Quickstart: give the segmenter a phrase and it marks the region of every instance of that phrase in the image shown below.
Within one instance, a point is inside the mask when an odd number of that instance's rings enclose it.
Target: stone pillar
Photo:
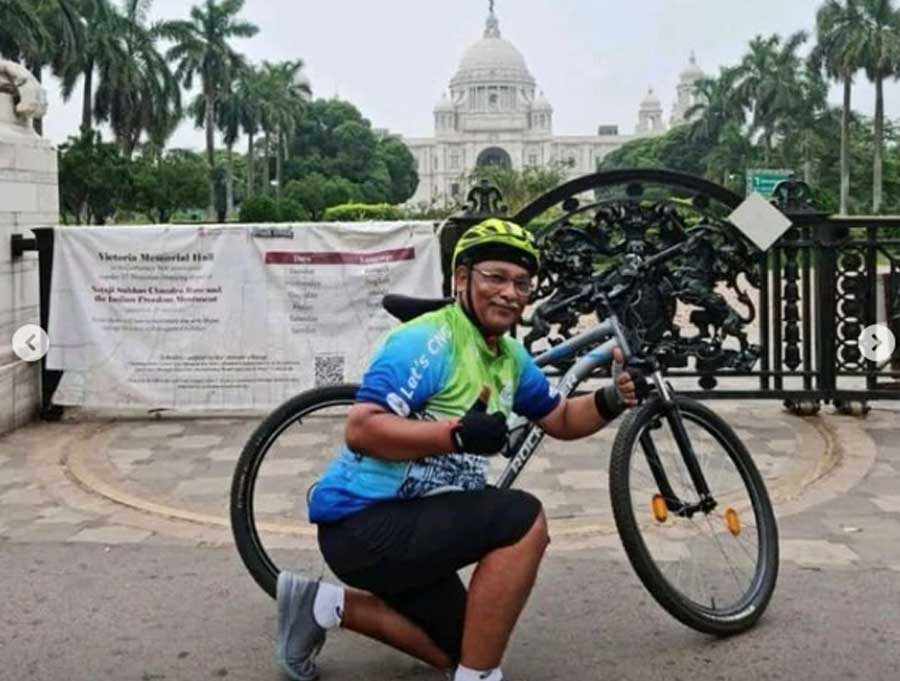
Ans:
[[[28,252],[14,260],[11,253],[10,238],[15,232],[32,239],[31,228],[57,225],[59,220],[58,171],[56,151],[51,144],[34,133],[30,117],[23,117],[15,113],[13,96],[0,90],[0,435],[28,422],[37,416],[40,403],[40,362],[28,363],[20,360],[12,351],[11,342],[15,330],[27,323],[40,324],[38,264],[37,252]],[[5,82],[0,68],[0,83]]]

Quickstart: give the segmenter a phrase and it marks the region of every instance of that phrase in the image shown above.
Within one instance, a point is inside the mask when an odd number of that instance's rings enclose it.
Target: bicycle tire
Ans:
[[[271,597],[275,598],[279,569],[261,541],[254,513],[254,492],[260,468],[267,453],[282,432],[305,416],[319,409],[354,403],[359,386],[355,384],[342,384],[313,389],[294,396],[275,409],[255,430],[244,447],[237,463],[232,481],[230,500],[230,512],[232,531],[240,557],[256,583]]]
[[[610,461],[610,492],[615,521],[623,546],[633,568],[644,585],[656,601],[677,620],[698,631],[718,636],[727,636],[743,632],[752,627],[765,611],[775,589],[778,571],[778,531],[771,503],[764,482],[746,448],[734,431],[720,416],[699,402],[683,396],[676,396],[675,400],[683,420],[700,427],[713,437],[725,451],[739,474],[750,500],[756,521],[757,559],[752,579],[746,592],[733,604],[719,611],[713,597],[711,605],[700,603],[681,592],[663,573],[647,546],[635,512],[631,494],[631,465],[634,454],[644,453],[638,439],[655,423],[659,423],[664,407],[659,397],[654,397],[627,415],[615,438]]]

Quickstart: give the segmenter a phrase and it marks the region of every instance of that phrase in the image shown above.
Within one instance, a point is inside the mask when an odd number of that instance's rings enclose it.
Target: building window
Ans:
[[[433,160],[433,167],[436,171],[438,168],[438,158],[435,156]]]
[[[538,158],[537,154],[530,154],[529,157],[529,165],[535,168],[538,164]]]
[[[451,196],[456,197],[460,194],[460,187],[459,183],[452,183],[451,186]]]
[[[459,170],[459,154],[455,153],[450,156],[450,170]]]

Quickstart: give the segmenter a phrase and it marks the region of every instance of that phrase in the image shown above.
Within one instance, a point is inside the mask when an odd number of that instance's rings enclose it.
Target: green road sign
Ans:
[[[782,181],[790,178],[794,175],[793,171],[784,169],[748,169],[746,176],[746,194],[749,196],[752,192],[757,192],[767,199],[771,198],[777,184]]]

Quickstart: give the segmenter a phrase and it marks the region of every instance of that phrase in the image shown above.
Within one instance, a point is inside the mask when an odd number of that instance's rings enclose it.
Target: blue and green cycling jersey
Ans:
[[[495,353],[457,303],[400,325],[391,331],[366,371],[357,395],[357,401],[374,403],[400,416],[428,420],[456,419],[462,417],[479,397],[483,386],[490,387],[488,411],[514,412],[533,421],[542,419],[558,405],[560,397],[520,342],[506,335],[498,339]],[[447,491],[481,489],[486,485],[487,458],[465,453],[450,453],[409,462],[390,462],[362,455],[345,446],[314,488],[309,507],[310,521],[316,523],[335,522],[379,501],[419,497]]]

